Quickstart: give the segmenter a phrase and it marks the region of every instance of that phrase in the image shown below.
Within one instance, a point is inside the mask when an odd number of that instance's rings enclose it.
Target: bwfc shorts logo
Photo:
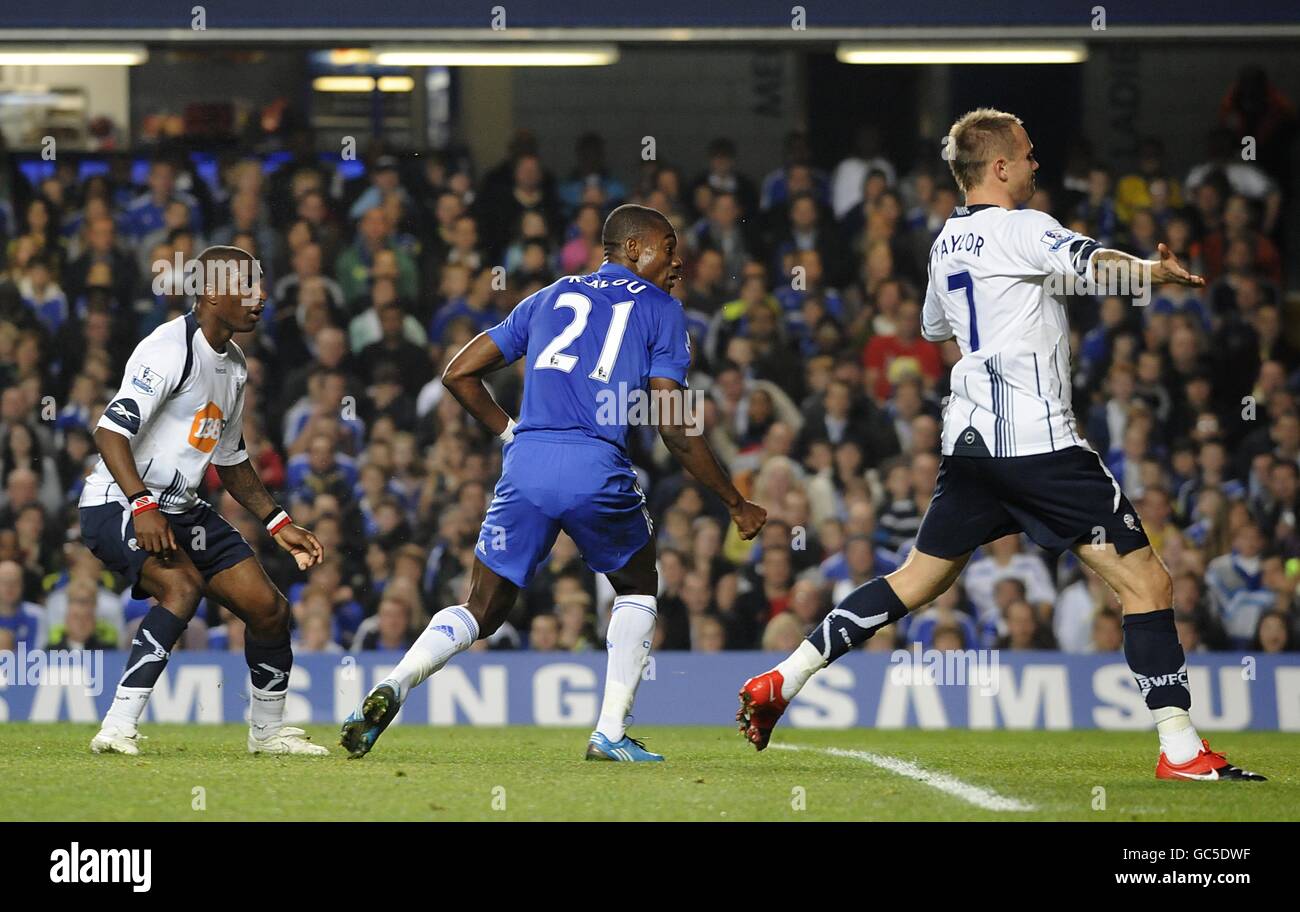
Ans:
[[[1136,520],[1133,514],[1127,512],[1123,517],[1123,522],[1130,531],[1136,531],[1137,527]]]
[[[162,376],[145,365],[141,365],[136,370],[132,377],[131,383],[134,388],[145,395],[154,396],[157,391],[162,380]]]
[[[1040,239],[1042,243],[1050,247],[1053,251],[1057,250],[1077,235],[1068,229],[1060,228],[1046,231]]]
[[[105,410],[104,415],[112,421],[133,435],[140,429],[140,411],[137,403],[132,399],[123,398],[113,401]]]

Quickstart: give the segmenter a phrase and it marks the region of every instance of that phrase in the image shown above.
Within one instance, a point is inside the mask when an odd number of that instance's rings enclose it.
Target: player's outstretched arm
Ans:
[[[1164,243],[1158,245],[1159,259],[1154,261],[1143,260],[1114,249],[1103,249],[1098,251],[1093,258],[1093,278],[1100,281],[1118,264],[1122,268],[1133,270],[1144,276],[1149,275],[1151,284],[1172,284],[1196,287],[1202,287],[1206,284],[1204,278],[1190,273]]]
[[[655,410],[659,419],[658,429],[667,448],[689,473],[721,498],[729,510],[742,538],[748,540],[754,538],[765,524],[767,515],[765,509],[744,499],[718,461],[699,427],[687,424],[688,415],[685,406],[685,391],[675,380],[655,377],[649,380],[652,397],[661,402],[681,402],[681,407],[661,407]]]
[[[509,363],[494,340],[486,333],[481,333],[463,347],[451,360],[444,371],[442,381],[444,385],[457,401],[477,420],[499,437],[513,424],[508,414],[499,406],[483,381],[484,377],[505,366]]]
[[[148,494],[148,489],[139,474],[128,438],[107,428],[101,427],[94,431],[93,438],[105,464],[115,481],[130,500],[141,494]],[[169,559],[178,547],[169,522],[150,497],[150,504],[138,511],[135,501],[127,507],[133,511],[136,542],[145,552],[163,559]]]
[[[271,513],[280,513],[279,506],[267,490],[253,466],[250,458],[233,465],[214,465],[224,488],[248,511],[265,523]],[[286,514],[281,514],[283,525],[271,534],[278,545],[293,556],[300,570],[305,570],[320,562],[324,556],[323,546],[309,530],[289,521]]]

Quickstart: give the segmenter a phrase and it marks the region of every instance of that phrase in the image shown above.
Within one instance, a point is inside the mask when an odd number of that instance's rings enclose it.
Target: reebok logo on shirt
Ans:
[[[105,409],[105,416],[128,432],[133,435],[138,432],[140,425],[140,411],[136,402],[131,399],[116,399]]]

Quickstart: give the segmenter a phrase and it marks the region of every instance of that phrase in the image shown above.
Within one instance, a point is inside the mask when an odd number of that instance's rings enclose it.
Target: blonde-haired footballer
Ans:
[[[215,465],[223,486],[238,502],[264,522],[270,535],[305,570],[322,560],[323,548],[311,532],[294,524],[267,491],[253,467],[241,433],[247,366],[232,334],[254,330],[266,303],[255,258],[236,247],[210,247],[197,257],[205,288],[190,313],[165,323],[140,342],[129,359],[119,391],[107,407],[93,434],[101,457],[85,485],[79,504],[82,540],[109,569],[130,579],[136,597],[152,596],[157,602],[139,624],[115,698],[90,748],[96,753],[139,754],[138,722],[173,647],[205,596],[225,605],[246,624],[245,653],[250,672],[251,724],[246,746],[251,753],[326,755],[327,748],[309,743],[303,730],[282,725],[291,663],[288,602],[267,575],[244,538],[195,493],[209,464]]]
[[[874,632],[938,597],[954,583],[976,547],[1006,535],[1024,533],[1051,553],[1070,549],[1114,589],[1124,610],[1124,654],[1155,721],[1161,749],[1155,772],[1159,779],[1216,780],[1265,778],[1233,766],[1198,736],[1189,717],[1190,699],[1184,655],[1175,629],[1170,575],[1148,541],[1136,511],[1095,452],[1079,437],[1071,405],[1069,331],[1063,293],[1080,281],[1089,290],[1109,275],[1152,283],[1204,286],[1203,278],[1188,273],[1163,243],[1156,261],[1142,261],[1066,229],[1046,213],[1022,208],[1035,191],[1036,158],[1020,118],[994,109],[978,109],[958,118],[948,133],[946,153],[953,176],[966,197],[941,230],[930,251],[921,333],[931,342],[957,341],[962,356],[951,372],[951,394],[943,413],[942,458],[936,487],[909,557],[898,571],[866,583],[840,602],[789,658],[743,685],[737,719],[741,733],[761,751],[790,700],[816,671],[865,642]],[[1105,531],[1096,545],[1094,529]]]

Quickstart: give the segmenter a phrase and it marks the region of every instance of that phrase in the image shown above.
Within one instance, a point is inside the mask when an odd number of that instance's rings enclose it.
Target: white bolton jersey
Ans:
[[[248,459],[241,431],[247,367],[243,353],[232,340],[227,343],[225,353],[213,350],[192,313],[165,323],[140,342],[128,361],[120,389],[105,410],[97,426],[128,437],[138,473],[165,513],[182,513],[201,503],[196,493],[209,464],[235,465]],[[114,502],[125,503],[127,494],[117,485],[101,457],[85,484],[79,505],[85,507]]]
[[[1008,210],[990,204],[956,208],[932,246],[928,266],[928,284],[922,317],[922,335],[930,341],[956,340],[963,356],[951,371],[952,394],[944,410],[942,454],[1005,457],[1033,455],[1085,444],[1077,430],[1071,404],[1069,332],[1065,307],[1055,294],[1089,280],[1093,255],[1101,248],[1095,240],[1068,230],[1049,215],[1035,210]]]

